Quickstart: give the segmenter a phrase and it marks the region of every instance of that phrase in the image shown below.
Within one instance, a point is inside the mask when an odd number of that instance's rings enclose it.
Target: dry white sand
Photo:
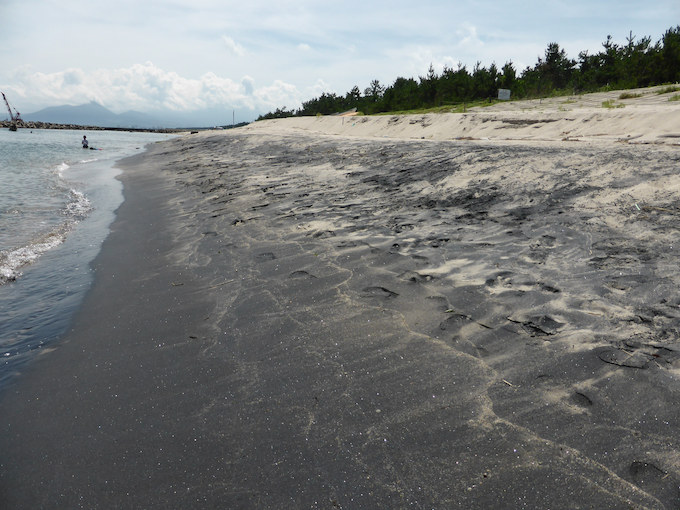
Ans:
[[[306,133],[319,133],[358,137],[441,140],[465,139],[503,141],[529,141],[614,142],[674,145],[680,144],[680,101],[669,101],[680,91],[661,93],[667,86],[535,100],[502,102],[488,107],[471,108],[468,113],[443,114],[360,116],[349,117],[331,116],[303,117],[256,122],[244,129],[251,132]],[[641,96],[627,99],[619,99],[622,93]],[[609,109],[602,105],[608,100],[615,106]]]

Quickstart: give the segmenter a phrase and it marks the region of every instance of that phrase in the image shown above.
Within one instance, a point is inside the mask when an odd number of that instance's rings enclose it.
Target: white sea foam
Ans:
[[[56,166],[54,170],[59,176],[61,178],[63,177],[63,173],[71,166],[64,162],[62,162],[62,163]]]
[[[91,202],[82,192],[72,189],[70,192],[70,201],[67,205],[64,212],[67,216],[75,218],[77,220],[82,220],[92,209]]]
[[[92,208],[90,200],[80,191],[71,189],[69,193],[70,199],[61,213],[67,218],[62,224],[27,245],[14,249],[0,251],[0,285],[17,279],[22,275],[21,268],[33,262],[46,252],[58,246],[64,242],[68,234],[74,227],[78,223],[87,217]]]
[[[26,246],[11,250],[0,251],[0,285],[17,279],[22,274],[20,269],[36,260],[42,254],[50,250],[63,243],[67,234],[71,227],[67,222],[63,226],[48,234],[36,242]]]
[[[133,153],[148,142],[169,138],[165,135],[119,132],[97,132],[96,141],[105,151],[83,151],[80,146],[82,131],[58,130],[19,130],[18,134],[0,129],[0,260],[0,354],[3,368],[0,372],[0,386],[26,361],[40,351],[35,348],[55,340],[65,331],[71,316],[89,285],[92,275],[88,267],[105,237],[115,209],[122,201],[121,183],[115,180],[116,171],[111,168],[112,162]]]
[[[35,262],[41,255],[65,241],[67,235],[75,225],[90,216],[94,209],[91,194],[94,190],[101,189],[102,183],[109,182],[96,165],[103,160],[115,160],[130,154],[146,140],[153,141],[167,137],[163,135],[105,132],[98,133],[98,143],[106,148],[106,152],[84,151],[80,148],[81,133],[57,130],[35,130],[30,132],[24,131],[12,134],[0,132],[0,198],[0,284],[17,279],[27,265]],[[102,197],[98,199],[97,208]]]

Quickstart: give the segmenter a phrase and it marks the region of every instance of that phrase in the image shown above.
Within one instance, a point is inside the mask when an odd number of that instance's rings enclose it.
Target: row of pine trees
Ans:
[[[513,99],[532,98],[607,90],[631,89],[680,81],[680,25],[670,29],[653,45],[650,37],[636,38],[631,32],[623,45],[615,44],[609,35],[599,53],[592,55],[585,51],[580,52],[577,59],[570,59],[557,43],[548,44],[544,57],[539,57],[537,63],[518,74],[512,62],[508,62],[500,69],[494,64],[486,68],[477,63],[471,71],[461,64],[455,69],[445,67],[440,75],[430,66],[427,75],[416,79],[399,77],[391,86],[385,87],[376,79],[363,92],[356,86],[343,96],[323,92],[320,97],[302,103],[302,107],[295,111],[282,108],[262,116],[257,120],[294,116],[326,115],[353,109],[369,114],[420,109],[482,101],[497,97],[498,89],[511,89]]]

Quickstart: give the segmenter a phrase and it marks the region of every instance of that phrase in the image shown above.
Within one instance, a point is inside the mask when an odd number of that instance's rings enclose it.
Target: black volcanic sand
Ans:
[[[365,140],[317,136],[232,133],[192,135],[158,145],[124,163],[125,200],[95,266],[97,280],[71,330],[56,349],[40,357],[1,395],[0,508],[680,508],[680,364],[677,224],[680,210],[677,192],[678,151],[651,147]]]

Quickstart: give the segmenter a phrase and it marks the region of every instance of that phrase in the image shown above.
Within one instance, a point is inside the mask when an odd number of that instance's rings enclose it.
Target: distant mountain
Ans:
[[[162,122],[150,115],[140,112],[131,111],[120,114],[116,114],[95,102],[76,106],[66,105],[46,108],[34,113],[21,115],[25,121],[39,121],[51,123],[84,125],[106,127],[129,128],[149,128],[164,127]]]
[[[234,109],[226,107],[184,112],[177,112],[165,111],[152,115],[141,112],[133,111],[116,114],[95,102],[76,106],[67,105],[61,106],[49,107],[31,114],[22,114],[22,118],[27,121],[39,121],[51,123],[118,128],[180,128],[226,126],[242,122],[249,122],[255,119],[259,112],[246,108]]]

